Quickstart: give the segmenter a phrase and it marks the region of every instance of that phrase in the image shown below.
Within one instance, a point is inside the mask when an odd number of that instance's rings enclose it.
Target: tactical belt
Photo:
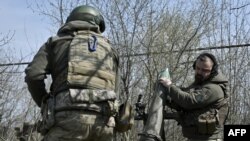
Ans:
[[[109,116],[110,112],[110,107],[109,109],[108,103],[104,102],[106,103],[104,103],[101,105],[96,105],[95,103],[95,107],[83,106],[75,106],[63,107],[57,108],[55,109],[55,113],[69,111],[83,111],[92,112],[99,113],[106,116]]]

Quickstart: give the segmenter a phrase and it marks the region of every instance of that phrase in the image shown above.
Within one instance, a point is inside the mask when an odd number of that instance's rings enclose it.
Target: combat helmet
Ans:
[[[95,24],[99,25],[100,31],[103,32],[105,31],[105,24],[104,19],[100,12],[95,8],[91,6],[85,5],[81,5],[83,6],[79,6],[73,9],[69,16],[67,18],[66,23],[69,23],[67,22],[78,20],[85,21]]]

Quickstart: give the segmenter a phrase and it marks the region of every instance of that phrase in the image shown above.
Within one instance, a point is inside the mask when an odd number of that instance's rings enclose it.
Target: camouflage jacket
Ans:
[[[41,101],[43,97],[48,94],[45,87],[45,83],[46,75],[51,75],[52,79],[52,83],[49,90],[53,93],[57,93],[69,89],[69,87],[67,84],[67,79],[68,55],[69,46],[71,42],[74,35],[72,34],[76,31],[87,30],[93,31],[100,34],[98,25],[94,25],[84,21],[73,21],[68,23],[67,23],[61,27],[58,31],[57,36],[50,37],[47,42],[43,44],[37,53],[34,57],[32,61],[25,70],[26,75],[25,77],[25,81],[32,96],[34,100],[39,107],[41,106]],[[119,77],[116,77],[116,84],[119,84]],[[119,76],[119,72],[117,72],[116,75]],[[118,66],[114,66],[114,68],[118,68]]]

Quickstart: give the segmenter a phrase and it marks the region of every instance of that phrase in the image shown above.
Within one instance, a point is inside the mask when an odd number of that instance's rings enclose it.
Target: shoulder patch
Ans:
[[[204,101],[208,98],[207,92],[206,92],[203,90],[204,91],[200,90],[196,90],[195,96],[194,96],[198,104],[199,103],[200,103]]]

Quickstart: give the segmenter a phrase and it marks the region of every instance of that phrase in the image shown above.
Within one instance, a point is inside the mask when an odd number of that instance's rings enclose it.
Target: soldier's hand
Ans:
[[[172,84],[172,81],[170,79],[164,78],[160,78],[159,81],[163,86],[168,87]]]

